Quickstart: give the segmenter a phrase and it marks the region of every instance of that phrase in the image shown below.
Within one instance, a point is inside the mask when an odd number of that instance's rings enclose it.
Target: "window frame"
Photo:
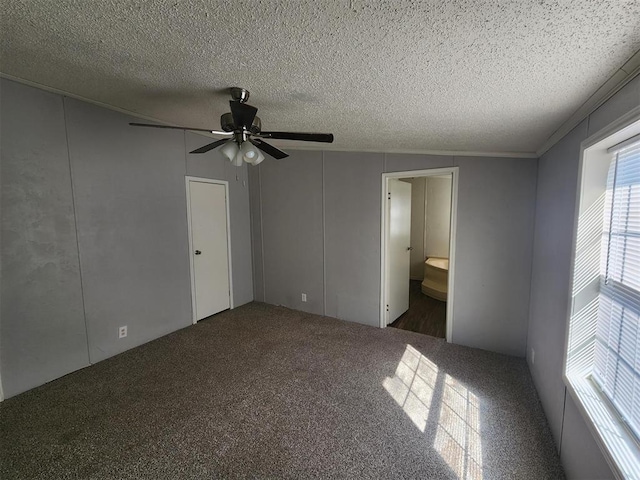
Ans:
[[[599,289],[584,283],[584,275],[576,271],[576,259],[580,260],[578,248],[586,224],[588,229],[589,220],[581,223],[581,214],[587,214],[588,209],[596,206],[591,218],[604,218],[604,201],[599,211],[595,200],[592,205],[583,205],[583,199],[593,197],[602,186],[606,187],[606,175],[611,158],[606,149],[640,133],[640,106],[630,112],[581,143],[578,173],[571,259],[570,286],[568,297],[568,311],[563,364],[563,379],[566,387],[587,424],[604,456],[617,478],[640,478],[640,447],[635,436],[623,420],[617,410],[601,390],[591,375],[594,357],[592,352],[595,341],[595,331],[591,339],[589,329],[596,327],[584,319],[584,312],[589,301],[599,294]],[[596,257],[598,280],[600,272],[600,255]],[[596,228],[594,222],[592,230]]]

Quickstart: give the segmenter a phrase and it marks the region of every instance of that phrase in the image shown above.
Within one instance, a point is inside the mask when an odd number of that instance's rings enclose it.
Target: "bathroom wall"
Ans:
[[[410,245],[412,249],[410,253],[410,278],[416,280],[422,280],[424,275],[425,247],[425,207],[426,177],[419,177],[400,180],[405,181],[412,184],[411,199],[411,230]]]
[[[426,177],[426,195],[425,202],[426,208],[424,237],[426,258],[435,257],[449,258],[450,240],[452,179],[450,175],[446,176]]]
[[[424,260],[429,257],[437,257],[448,258],[450,245],[451,191],[452,180],[450,175],[446,176],[422,177],[400,179],[412,184],[411,213],[411,236],[410,277],[415,280],[422,280],[424,275]]]
[[[211,140],[207,137],[175,131],[134,128],[127,124],[135,118],[3,79],[0,83],[0,160],[2,188],[1,219],[0,367],[4,393],[7,398],[180,328],[191,325],[191,312],[185,181],[186,174],[229,180],[234,301],[236,306],[253,300],[249,203],[246,167],[232,169],[217,151],[194,158],[186,152]],[[128,325],[128,337],[118,340],[117,330],[120,325]]]
[[[314,295],[324,295],[322,314],[379,327],[380,283],[380,237],[382,173],[459,166],[457,258],[452,342],[524,357],[528,317],[537,160],[524,158],[467,157],[347,152],[294,151],[287,149],[298,161],[310,163],[312,172],[293,169],[286,175],[276,176],[269,173],[274,166],[264,162],[250,173],[254,270],[256,299],[300,309],[301,286],[311,285]],[[276,209],[281,193],[286,191],[288,204],[301,206],[294,219]],[[289,276],[284,291],[272,283],[285,275]],[[300,245],[310,242],[311,246],[304,257],[299,254]],[[299,180],[307,189],[291,188]],[[316,213],[317,199],[321,199],[321,214]],[[322,290],[317,278],[323,278]]]
[[[528,334],[527,360],[559,451],[568,479],[610,479],[614,476],[572,398],[567,392],[562,378],[571,275],[571,255],[577,191],[581,142],[640,105],[640,77],[636,77],[622,89],[570,132],[540,158],[539,165],[536,208],[536,224],[534,242],[530,316]]]

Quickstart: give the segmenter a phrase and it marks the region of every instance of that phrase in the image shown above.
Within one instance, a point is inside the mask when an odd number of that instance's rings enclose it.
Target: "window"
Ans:
[[[640,139],[635,139],[630,145],[624,145],[612,152],[613,160],[609,169],[605,198],[603,238],[601,252],[601,280],[598,311],[593,378],[636,437],[640,438],[640,227]]]
[[[619,478],[640,478],[640,115],[636,115],[635,122],[628,122],[605,135],[585,141],[581,162],[581,178],[573,264],[573,280],[564,378],[567,388],[594,434],[598,443]]]

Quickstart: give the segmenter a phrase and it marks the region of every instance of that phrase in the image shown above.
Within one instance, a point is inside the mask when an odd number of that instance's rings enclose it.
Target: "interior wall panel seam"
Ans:
[[[187,243],[187,258],[189,258],[189,277],[190,275],[189,290],[190,298],[189,307],[191,311],[191,319],[196,318],[196,310],[191,299],[195,298],[195,294],[191,280],[192,271],[191,258],[191,252],[192,246],[188,240]],[[184,166],[184,178],[189,174],[187,150],[186,131],[183,131],[183,144]],[[185,208],[184,215],[188,227],[189,223],[189,203],[187,203]],[[188,194],[185,182],[185,197]],[[187,226],[188,230],[188,235],[190,234],[190,230]]]
[[[266,285],[265,264],[264,241],[264,228],[263,213],[262,204],[263,206],[262,197],[262,176],[261,174],[262,168],[260,165],[258,168],[258,196],[259,204],[260,226],[260,243],[262,270],[262,301],[266,303],[266,293],[267,289]]]
[[[321,179],[322,205],[322,234],[323,256],[323,315],[326,316],[327,293],[326,282],[326,225],[325,198],[326,194],[325,189],[325,152],[323,149],[321,152],[321,160],[322,164]]]
[[[253,241],[255,234],[255,215],[254,208],[251,206],[255,203],[252,200],[253,196],[251,192],[251,184],[250,186],[248,175],[247,176],[247,185],[249,196],[249,214],[251,245],[251,261],[252,283],[252,288],[254,300],[256,300],[257,295],[256,288],[256,263],[257,265],[255,247],[254,249]]]
[[[538,196],[539,174],[540,158],[536,159],[536,178],[534,190],[533,226],[531,232],[532,236],[530,261],[529,284],[528,306],[527,311],[527,326],[525,342],[525,359],[528,359],[529,343],[529,328],[531,317],[532,301],[534,262],[535,240],[535,234],[537,226]]]
[[[73,225],[76,243],[76,249],[78,261],[78,269],[80,284],[80,294],[82,302],[83,319],[85,331],[87,354],[87,361],[88,365],[92,365],[90,347],[85,299],[83,273],[78,230],[78,220],[76,204],[76,199],[75,184],[73,178],[73,168],[71,158],[71,149],[69,140],[66,96],[61,96],[63,112],[63,125],[65,133],[65,138],[69,171],[70,185],[73,214]]]

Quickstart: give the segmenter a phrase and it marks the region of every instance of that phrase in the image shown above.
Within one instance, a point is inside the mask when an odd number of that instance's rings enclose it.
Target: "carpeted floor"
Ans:
[[[254,302],[219,315],[0,403],[0,478],[7,479],[89,478],[93,479],[294,478],[549,479],[564,478],[552,438],[524,360],[448,344],[441,340],[397,329],[379,329]]]

